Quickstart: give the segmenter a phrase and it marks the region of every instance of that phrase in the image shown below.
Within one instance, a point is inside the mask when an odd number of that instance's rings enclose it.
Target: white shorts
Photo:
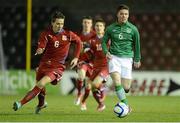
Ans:
[[[132,58],[126,58],[118,57],[114,55],[112,55],[112,59],[110,61],[109,59],[108,65],[109,69],[109,73],[116,72],[120,73],[122,79],[123,78],[128,79],[132,79],[132,65],[133,61]]]

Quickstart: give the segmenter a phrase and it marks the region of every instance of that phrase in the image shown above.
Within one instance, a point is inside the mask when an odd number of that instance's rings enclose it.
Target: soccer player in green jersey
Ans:
[[[138,30],[135,25],[131,24],[128,20],[129,16],[129,7],[123,4],[117,8],[116,14],[117,18],[117,22],[114,23],[107,27],[105,34],[102,40],[102,45],[103,51],[106,55],[106,56],[109,60],[108,62],[109,72],[113,81],[115,84],[115,90],[118,98],[123,102],[128,105],[127,99],[125,93],[128,93],[131,85],[132,73],[132,66],[133,64],[135,68],[139,68],[141,65],[140,58],[141,60],[140,47],[140,38]],[[107,43],[110,38],[111,42],[109,50],[108,51],[107,44]]]

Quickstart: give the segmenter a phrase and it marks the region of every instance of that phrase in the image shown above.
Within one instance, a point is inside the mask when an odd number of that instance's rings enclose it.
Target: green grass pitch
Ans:
[[[176,122],[180,121],[180,97],[176,96],[171,97],[169,96],[128,96],[128,100],[133,110],[131,114],[127,117],[121,118],[116,117],[112,110],[114,106],[118,101],[116,96],[107,96],[106,101],[105,99],[106,109],[102,112],[97,112],[96,109],[97,105],[94,99],[93,99],[91,95],[87,102],[87,106],[88,110],[86,111],[81,111],[79,106],[73,104],[74,98],[75,97],[71,96],[47,95],[48,107],[42,111],[39,115],[34,114],[34,110],[37,102],[37,98],[33,100],[29,103],[24,106],[16,112],[12,110],[12,105],[14,101],[22,98],[22,94],[21,96],[0,96],[0,121],[5,122],[9,121],[10,122],[14,121],[21,122],[19,121],[25,122],[29,121],[31,122],[35,121],[58,122],[172,122]]]

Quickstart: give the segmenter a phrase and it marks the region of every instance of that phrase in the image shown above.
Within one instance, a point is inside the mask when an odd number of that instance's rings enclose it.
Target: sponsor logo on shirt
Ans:
[[[118,30],[114,29],[113,28],[112,32],[116,32]]]

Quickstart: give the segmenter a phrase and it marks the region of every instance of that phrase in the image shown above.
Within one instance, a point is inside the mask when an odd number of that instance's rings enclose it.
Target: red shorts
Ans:
[[[78,69],[84,69],[82,70],[86,71],[86,76],[89,77],[92,75],[93,69],[93,64],[91,63],[84,63],[80,65],[79,64]]]
[[[92,75],[90,77],[91,82],[92,81],[98,76],[102,77],[104,82],[105,80],[106,82],[106,78],[107,78],[109,74],[108,69],[107,67],[102,67],[104,68],[94,68],[93,71]]]
[[[38,68],[36,70],[36,80],[39,81],[43,78],[41,77],[48,76],[50,77],[52,82],[51,83],[52,85],[56,85],[58,82],[59,81],[61,80],[63,72],[64,72],[65,68],[65,66],[63,65],[58,65],[58,67],[56,67],[56,68],[50,65],[43,63],[41,64],[40,64]]]

